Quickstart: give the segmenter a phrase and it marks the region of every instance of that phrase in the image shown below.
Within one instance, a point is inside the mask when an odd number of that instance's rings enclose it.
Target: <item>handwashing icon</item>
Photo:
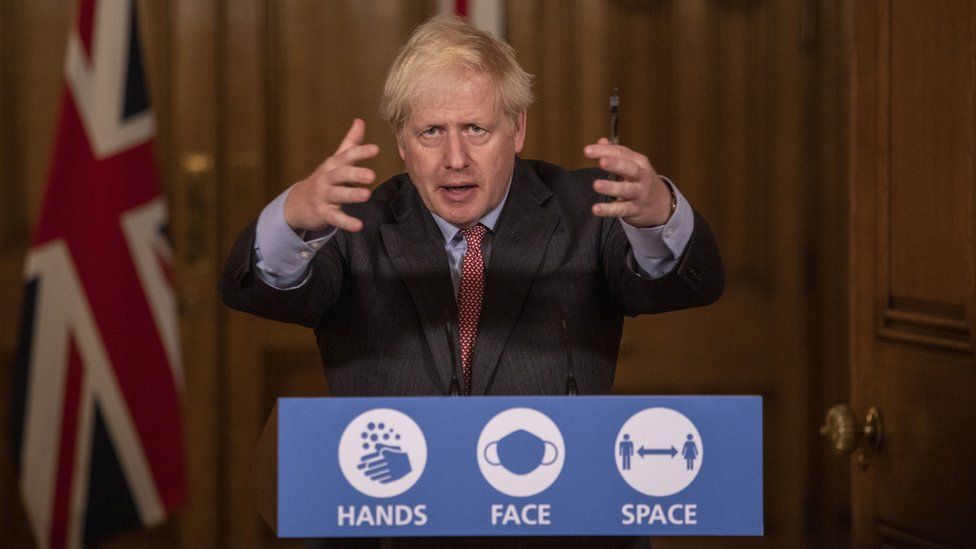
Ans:
[[[539,467],[551,465],[558,459],[559,453],[558,448],[553,442],[547,441],[523,429],[519,429],[498,440],[490,442],[484,449],[484,458],[487,463],[493,466],[501,466],[514,474],[523,475],[530,473]]]

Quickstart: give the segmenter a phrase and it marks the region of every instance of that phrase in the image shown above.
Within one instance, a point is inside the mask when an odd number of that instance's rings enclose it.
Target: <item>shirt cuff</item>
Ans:
[[[675,194],[677,206],[674,213],[665,224],[657,227],[641,228],[634,227],[621,220],[622,227],[631,245],[638,273],[648,278],[659,278],[669,273],[677,263],[688,243],[694,230],[694,216],[690,204],[670,180],[662,177],[664,181]]]
[[[335,226],[309,235],[300,236],[286,223],[284,215],[284,204],[290,188],[266,206],[259,216],[256,228],[254,251],[258,260],[256,264],[258,275],[264,282],[278,289],[291,289],[302,285],[310,272],[310,265],[315,253],[325,245],[336,233]]]

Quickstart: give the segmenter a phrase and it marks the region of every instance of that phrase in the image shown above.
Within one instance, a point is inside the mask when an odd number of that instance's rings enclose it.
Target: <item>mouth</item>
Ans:
[[[451,185],[445,185],[441,188],[449,192],[458,192],[474,188],[478,185],[472,184],[453,184]]]
[[[459,201],[467,199],[474,193],[478,186],[475,184],[465,184],[450,184],[441,186],[440,189],[445,196],[450,200]]]

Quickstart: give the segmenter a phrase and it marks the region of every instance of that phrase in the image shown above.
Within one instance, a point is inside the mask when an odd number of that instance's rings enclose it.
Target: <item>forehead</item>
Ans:
[[[473,119],[493,118],[500,114],[500,108],[496,99],[496,89],[488,75],[467,71],[462,73],[431,79],[412,108],[407,120],[408,124],[419,124],[440,119],[451,121],[462,121],[466,118]]]

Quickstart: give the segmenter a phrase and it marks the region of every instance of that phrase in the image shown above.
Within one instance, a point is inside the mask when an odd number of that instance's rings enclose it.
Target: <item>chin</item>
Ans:
[[[482,217],[469,212],[470,211],[459,211],[453,208],[444,208],[442,213],[437,213],[440,217],[452,224],[460,227],[464,227],[478,221]]]

